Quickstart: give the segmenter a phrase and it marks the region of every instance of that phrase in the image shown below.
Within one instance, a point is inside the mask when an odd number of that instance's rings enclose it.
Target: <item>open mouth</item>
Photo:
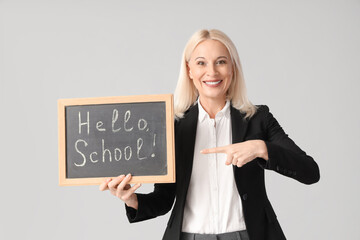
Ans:
[[[209,81],[204,81],[202,82],[209,86],[215,86],[219,85],[222,81],[223,80],[213,80]]]

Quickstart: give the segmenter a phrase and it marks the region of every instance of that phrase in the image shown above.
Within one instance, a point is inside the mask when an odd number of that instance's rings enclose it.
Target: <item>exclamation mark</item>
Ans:
[[[154,134],[153,142],[153,146],[155,149],[156,140],[155,142],[156,138],[156,134]],[[152,152],[151,157],[155,157],[155,154],[153,153]]]

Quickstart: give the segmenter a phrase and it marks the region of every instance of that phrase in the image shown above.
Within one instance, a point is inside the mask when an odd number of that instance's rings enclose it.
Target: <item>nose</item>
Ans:
[[[219,73],[218,72],[216,68],[216,65],[212,64],[208,64],[207,69],[207,75],[210,76],[215,76]]]

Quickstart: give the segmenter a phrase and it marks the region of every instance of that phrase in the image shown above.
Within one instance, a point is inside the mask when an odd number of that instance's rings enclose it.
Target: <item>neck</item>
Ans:
[[[214,119],[217,113],[223,109],[226,103],[226,99],[204,99],[200,96],[199,98],[201,105],[203,108],[209,115],[211,119]]]

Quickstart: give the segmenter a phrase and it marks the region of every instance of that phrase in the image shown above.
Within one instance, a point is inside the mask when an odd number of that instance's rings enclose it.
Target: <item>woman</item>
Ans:
[[[319,169],[315,161],[297,146],[287,135],[270,112],[266,105],[253,106],[247,98],[246,90],[239,58],[235,46],[225,34],[217,30],[201,30],[194,34],[185,47],[179,79],[175,93],[175,112],[177,119],[175,123],[176,183],[170,184],[155,184],[153,193],[146,194],[134,193],[141,185],[129,186],[131,175],[122,175],[114,179],[109,179],[100,185],[100,190],[109,189],[111,193],[125,202],[129,222],[136,222],[156,217],[168,213],[176,199],[163,239],[169,240],[188,239],[226,239],[277,240],[285,238],[266,194],[264,179],[264,169],[272,170],[306,184],[311,184],[319,181]]]

